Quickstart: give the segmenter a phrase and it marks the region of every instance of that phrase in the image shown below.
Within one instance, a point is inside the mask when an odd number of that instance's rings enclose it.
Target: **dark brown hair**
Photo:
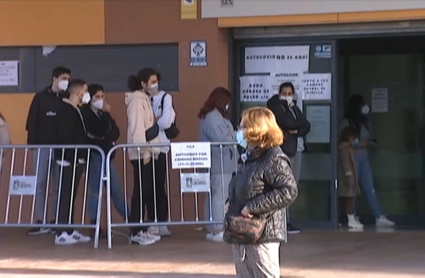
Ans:
[[[223,87],[216,87],[211,93],[198,114],[198,117],[201,119],[205,118],[206,114],[207,114],[215,109],[216,109],[220,112],[223,117],[227,118],[228,114],[226,109],[226,105],[230,104],[230,103],[232,99],[232,95],[229,90]]]
[[[340,136],[340,142],[349,142],[351,137],[355,137],[355,138],[359,136],[359,134],[353,127],[349,127],[349,126],[343,129]]]

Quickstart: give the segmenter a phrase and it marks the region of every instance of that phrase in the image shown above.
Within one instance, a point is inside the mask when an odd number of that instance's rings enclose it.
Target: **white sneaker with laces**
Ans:
[[[162,238],[163,237],[171,236],[171,232],[168,230],[167,226],[160,226],[159,229],[159,234]]]
[[[92,239],[88,236],[86,236],[82,234],[76,230],[74,230],[74,232],[70,235],[78,242],[85,243],[83,242],[88,242]]]
[[[207,233],[206,238],[208,240],[216,242],[221,242],[225,241],[223,239],[224,233],[222,232],[218,232],[220,233]]]
[[[146,246],[149,245],[154,244],[156,241],[146,235],[148,234],[141,231],[136,235],[131,235],[130,240],[132,242],[137,243],[137,244]]]
[[[156,242],[161,240],[161,236],[156,234],[153,234],[148,231],[145,233],[148,238],[150,238]]]
[[[382,215],[381,217],[376,219],[376,226],[381,227],[391,227],[395,226],[395,223],[384,216]]]
[[[60,245],[72,245],[78,243],[78,242],[73,236],[73,234],[69,235],[67,232],[63,232],[59,235],[56,235],[55,238],[55,244]]]

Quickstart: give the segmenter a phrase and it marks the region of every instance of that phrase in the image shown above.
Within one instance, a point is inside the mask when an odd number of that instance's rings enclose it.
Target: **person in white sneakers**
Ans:
[[[205,202],[205,216],[206,220],[210,220],[223,222],[225,206],[225,201],[228,197],[228,187],[234,173],[237,172],[236,163],[239,159],[239,154],[235,148],[230,145],[221,147],[216,145],[211,147],[211,174],[210,179],[211,189],[211,193],[206,195]],[[199,122],[198,135],[199,141],[206,142],[232,142],[236,143],[236,132],[229,118],[228,109],[232,99],[232,95],[226,88],[220,87],[216,87],[212,92],[198,113]],[[217,242],[223,242],[223,224],[212,224],[206,226],[207,230],[206,239]]]
[[[128,77],[128,88],[131,90],[125,94],[125,102],[127,106],[128,127],[127,132],[127,140],[128,144],[135,144],[158,143],[159,128],[156,124],[154,115],[151,104],[151,95],[150,90],[146,89],[146,82],[142,81],[144,74],[143,69],[136,75]],[[128,148],[128,154],[133,168],[134,182],[129,221],[131,223],[144,223],[145,207],[152,212],[154,209],[154,184],[153,177],[154,159],[158,159],[160,149],[157,147],[141,147],[137,148]],[[130,228],[131,234],[130,239],[132,243],[136,243],[140,245],[150,245],[161,239],[161,236],[153,234],[149,231],[147,226],[135,226]]]
[[[158,143],[169,144],[171,139],[177,138],[178,130],[176,131],[175,121],[176,115],[173,105],[172,96],[168,93],[159,89],[160,75],[157,71],[151,68],[144,68],[139,72],[139,76],[143,90],[147,91],[151,98],[151,103],[155,118],[155,124],[158,129]],[[147,218],[149,222],[168,222],[169,210],[168,197],[165,188],[165,183],[167,175],[167,154],[170,148],[165,146],[160,148],[159,158],[154,160],[154,178],[155,176],[154,185],[155,196],[152,196],[152,200],[147,200]],[[166,225],[152,226],[148,229],[150,233],[162,236],[170,236],[171,234]]]
[[[342,212],[346,214],[348,219],[348,227],[352,229],[363,229],[363,224],[355,217],[355,199],[360,193],[360,189],[358,183],[356,163],[352,146],[353,142],[356,142],[357,138],[356,132],[351,127],[346,127],[341,133],[338,156],[338,178],[339,182],[338,187],[339,204]]]
[[[381,227],[391,227],[396,224],[382,214],[381,210],[375,190],[372,171],[369,160],[369,149],[375,146],[377,142],[372,135],[372,127],[369,117],[370,109],[362,95],[352,95],[349,99],[344,119],[341,123],[341,130],[347,127],[353,128],[359,135],[359,140],[353,143],[354,156],[356,161],[356,165],[358,172],[358,177],[360,188],[373,212],[376,222],[376,226]]]
[[[55,124],[52,128],[56,133],[56,144],[61,145],[85,145],[88,141],[86,129],[79,105],[90,101],[90,96],[86,82],[80,79],[76,79],[71,81],[68,87],[69,99],[64,97],[58,106]],[[60,168],[59,173],[59,210],[57,224],[72,224],[75,207],[75,199],[77,194],[79,182],[87,159],[87,149],[55,149],[54,159]],[[56,229],[55,244],[62,245],[70,245],[82,242],[86,242],[90,241],[90,237],[83,235],[72,228],[67,228],[61,227]]]

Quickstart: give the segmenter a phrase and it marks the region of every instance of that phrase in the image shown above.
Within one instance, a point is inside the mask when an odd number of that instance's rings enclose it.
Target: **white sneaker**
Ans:
[[[158,226],[151,226],[148,228],[148,232],[153,235],[159,235],[160,233],[160,227]]]
[[[156,241],[146,235],[148,234],[141,231],[136,235],[131,235],[130,240],[132,242],[136,243],[140,245],[145,245],[143,246],[154,244]]]
[[[56,235],[55,238],[55,244],[60,245],[72,245],[78,243],[78,241],[74,238],[73,234],[69,235],[67,232],[63,232],[59,235]]]
[[[348,223],[348,227],[352,229],[363,229],[364,226],[363,225],[357,218],[354,218],[350,219],[349,217]]]
[[[171,236],[171,232],[168,230],[167,226],[160,226],[159,229],[159,234],[162,238],[163,237]]]
[[[76,230],[74,230],[73,234],[70,235],[76,240],[76,241],[81,243],[88,242],[92,239],[90,238],[92,237],[86,236],[82,234]]]
[[[148,231],[145,233],[148,238],[150,238],[156,242],[161,240],[161,236],[156,234],[153,234]]]
[[[380,218],[376,219],[376,226],[381,227],[391,227],[395,226],[395,223],[384,216],[382,215]]]
[[[220,233],[207,233],[206,238],[206,240],[208,240],[216,242],[222,242],[225,240],[223,239],[224,233],[222,232],[218,232]]]

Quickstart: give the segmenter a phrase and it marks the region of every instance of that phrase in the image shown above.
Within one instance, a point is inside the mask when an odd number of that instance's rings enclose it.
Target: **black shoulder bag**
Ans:
[[[168,139],[175,139],[179,134],[179,130],[176,125],[175,121],[174,121],[169,128],[164,130],[165,134]],[[165,93],[162,98],[161,101],[161,109],[163,115],[164,108],[163,110],[165,96],[169,93]],[[174,107],[173,108],[174,110]]]

